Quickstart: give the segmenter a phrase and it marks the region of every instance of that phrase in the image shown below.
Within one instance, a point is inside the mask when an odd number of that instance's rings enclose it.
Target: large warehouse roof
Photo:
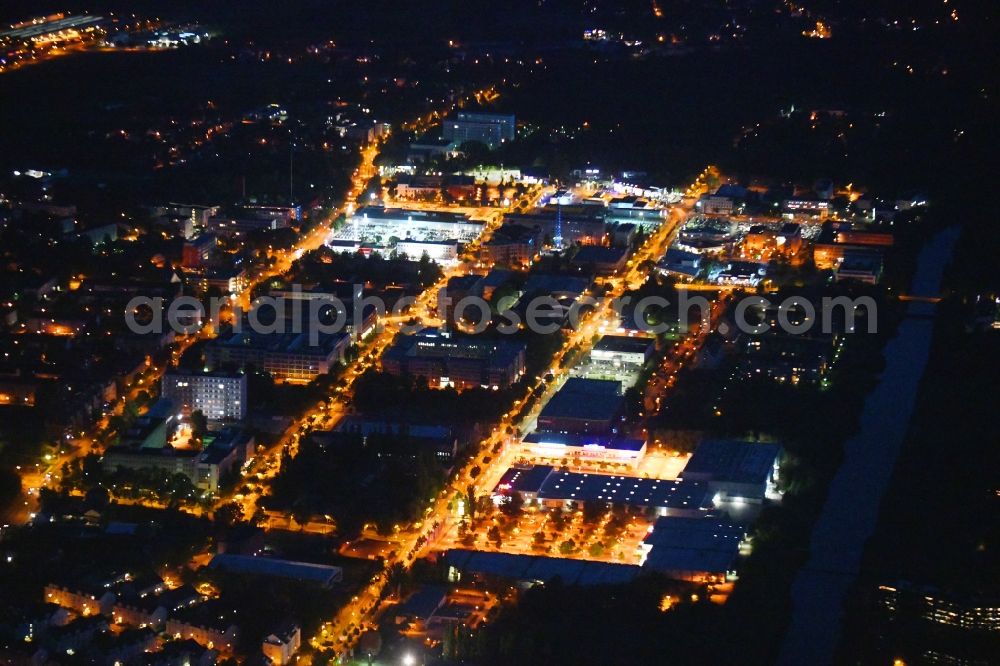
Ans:
[[[682,472],[682,478],[765,485],[780,452],[780,446],[776,444],[728,440],[709,439],[702,442],[697,448]]]
[[[493,575],[514,580],[530,582],[540,581],[547,582],[559,577],[565,584],[576,585],[617,584],[629,582],[642,572],[639,566],[539,556],[498,553],[457,549],[446,552],[445,559],[447,564],[465,573]]]
[[[658,519],[644,541],[644,546],[651,547],[643,564],[646,568],[670,574],[723,574],[733,569],[739,553],[740,542],[745,538],[745,529],[727,519],[719,517],[694,518],[670,516]]]
[[[240,573],[277,577],[314,583],[324,587],[329,587],[343,579],[343,569],[335,566],[262,557],[231,554],[217,554],[212,559],[209,566],[214,569],[218,569]]]
[[[553,466],[538,465],[529,467],[515,467],[508,470],[497,485],[495,492],[499,494],[518,492],[535,494],[539,499],[577,501],[596,501],[637,506],[697,510],[711,507],[712,501],[707,484],[701,481],[683,480],[667,480],[611,475],[558,471]]]

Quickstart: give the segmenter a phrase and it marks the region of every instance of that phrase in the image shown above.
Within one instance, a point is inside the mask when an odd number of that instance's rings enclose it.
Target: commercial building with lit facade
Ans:
[[[327,243],[334,250],[344,252],[371,252],[387,254],[393,251],[404,252],[413,259],[419,259],[425,251],[430,258],[439,261],[454,260],[459,247],[476,239],[481,235],[485,227],[483,222],[471,220],[468,216],[454,212],[382,207],[373,205],[360,208],[348,218],[345,224],[332,233]]]
[[[633,195],[614,198],[609,202],[605,219],[608,224],[633,224],[648,232],[660,226],[666,218],[666,209],[655,205],[651,202]]]
[[[396,242],[395,249],[400,255],[405,254],[409,259],[418,260],[425,255],[430,259],[436,262],[451,262],[457,259],[460,244],[455,240],[432,241],[412,240]]]
[[[601,435],[587,435],[541,432],[533,432],[524,437],[520,445],[520,452],[525,456],[562,460],[566,459],[582,462],[601,462],[619,464],[636,467],[645,455],[647,447],[646,442],[641,439]]]
[[[720,252],[733,242],[736,236],[737,228],[735,223],[726,217],[707,217],[703,215],[694,215],[687,220],[681,228],[675,246],[682,250],[702,254],[711,254]]]
[[[696,202],[695,206],[696,210],[702,213],[710,215],[731,215],[734,210],[734,202],[732,198],[727,196],[711,195],[704,195]]]
[[[604,335],[595,345],[590,354],[591,361],[616,367],[629,368],[637,370],[652,358],[655,346],[655,339],[648,337],[621,335]]]
[[[791,198],[783,201],[782,210],[785,215],[790,217],[799,216],[816,217],[824,220],[830,214],[830,201],[817,198]]]

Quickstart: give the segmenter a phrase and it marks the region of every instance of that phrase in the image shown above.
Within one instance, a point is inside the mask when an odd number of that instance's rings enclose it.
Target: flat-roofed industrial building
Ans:
[[[628,366],[640,368],[652,357],[655,346],[655,340],[650,337],[619,335],[604,335],[596,344],[591,352],[591,361],[623,366]]]
[[[602,380],[571,377],[543,408],[538,418],[538,429],[554,432],[588,434],[612,434],[617,432],[623,420],[624,401],[621,382],[609,380]]]
[[[343,569],[336,566],[247,555],[227,554],[216,554],[209,563],[210,568],[239,573],[290,579],[328,589],[335,584],[343,581]]]
[[[762,503],[764,498],[777,498],[776,484],[781,448],[779,444],[717,439],[707,439],[699,445],[681,473],[683,479],[701,481],[707,483],[716,503]]]
[[[594,502],[648,508],[660,516],[680,516],[695,517],[704,515],[713,508],[712,495],[706,483],[697,481],[668,480],[562,471],[547,465],[512,467],[503,476],[493,491],[497,502],[514,492],[520,494],[525,501],[536,501],[550,507],[568,508],[575,503]]]
[[[734,579],[741,546],[746,537],[746,529],[724,517],[707,515],[698,517],[676,516],[666,516],[658,519],[639,547],[643,568],[661,573],[675,579],[699,582],[717,582]]]

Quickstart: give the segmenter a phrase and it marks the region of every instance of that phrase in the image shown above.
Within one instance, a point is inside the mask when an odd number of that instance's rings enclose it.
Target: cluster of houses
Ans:
[[[40,665],[60,663],[63,658],[76,656],[92,664],[141,664],[151,666],[213,665],[223,658],[248,651],[239,642],[241,635],[235,612],[190,585],[177,585],[152,574],[121,573],[102,578],[68,584],[51,583],[45,586],[41,602],[0,627],[7,644],[0,648],[0,663]],[[277,665],[289,663],[301,645],[301,630],[289,621],[266,635],[252,658],[255,663]]]

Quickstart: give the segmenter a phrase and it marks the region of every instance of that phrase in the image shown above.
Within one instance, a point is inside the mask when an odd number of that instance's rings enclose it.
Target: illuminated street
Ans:
[[[988,199],[994,158],[996,7],[964,0],[873,3],[784,0],[461,2],[97,2],[0,3],[0,514],[0,664],[26,666],[529,666],[993,663],[1000,650],[1000,452],[994,405],[1000,354],[1000,230]]]

